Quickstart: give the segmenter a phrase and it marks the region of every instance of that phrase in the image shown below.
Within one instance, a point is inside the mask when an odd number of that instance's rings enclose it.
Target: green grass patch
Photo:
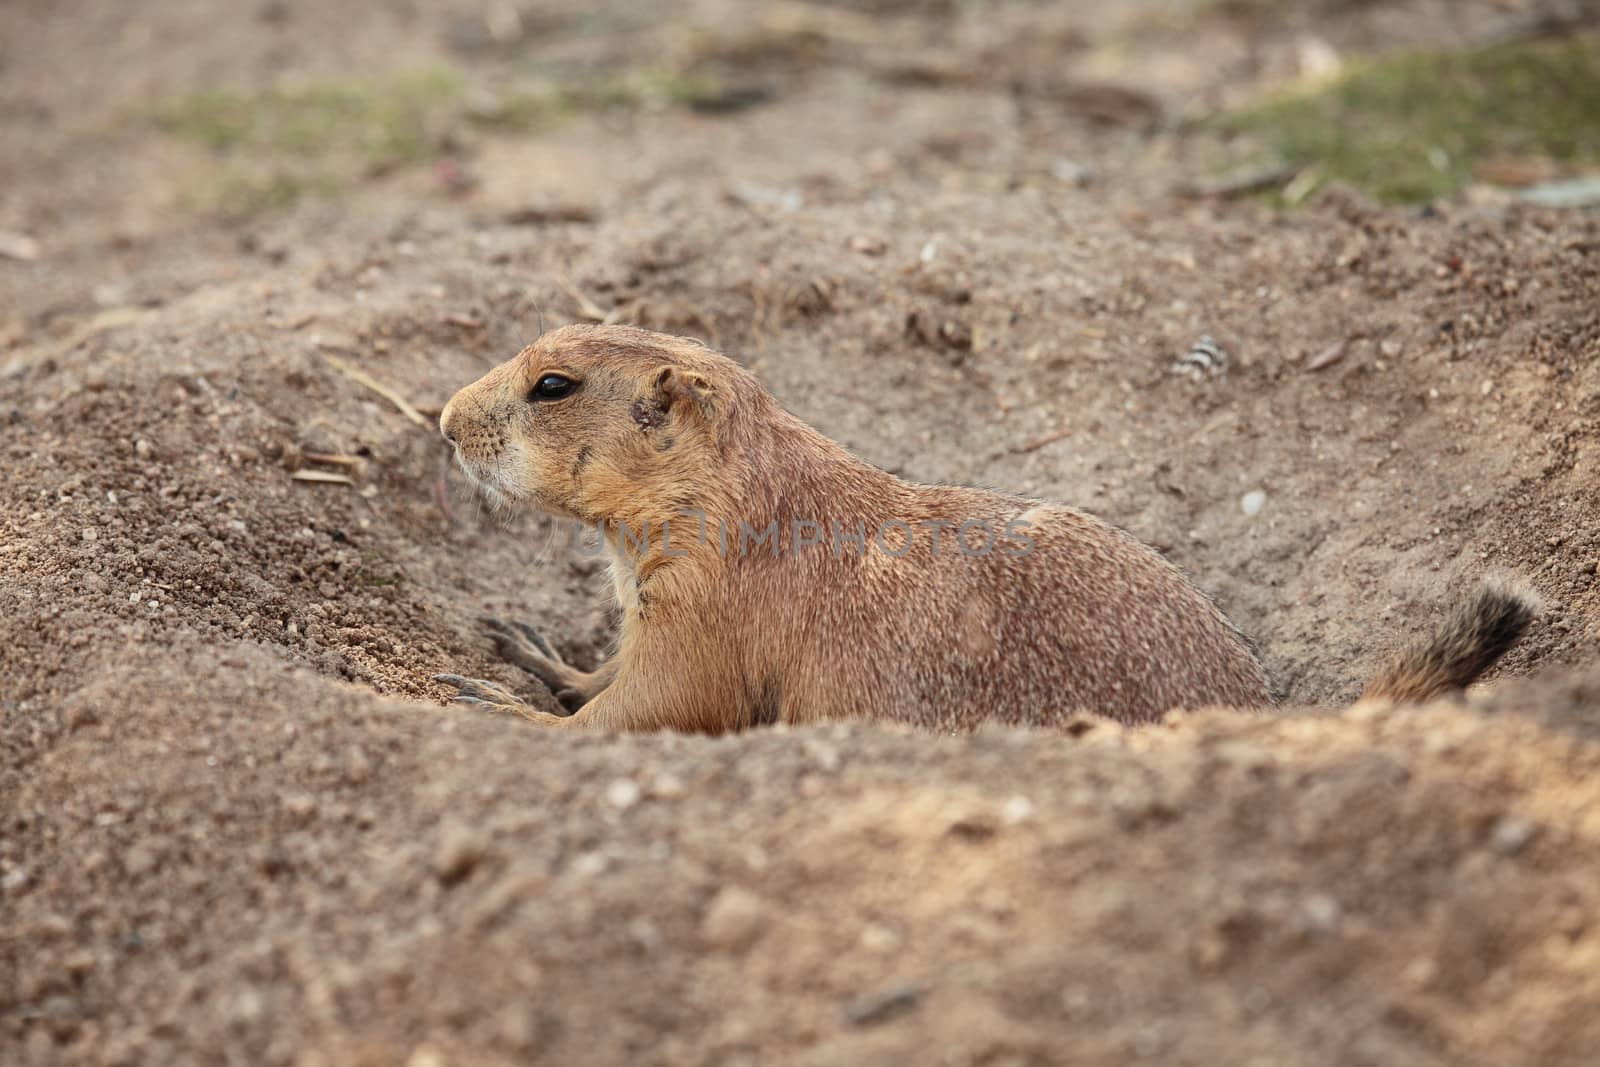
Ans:
[[[1491,158],[1545,159],[1580,168],[1600,163],[1600,41],[1590,36],[1562,40],[1516,43],[1469,51],[1402,53],[1354,63],[1333,82],[1289,91],[1262,104],[1213,120],[1215,129],[1247,136],[1271,154],[1296,166],[1315,167],[1328,179],[1349,183],[1389,202],[1419,202],[1451,194],[1473,179],[1474,167]]]
[[[508,91],[496,99],[492,107],[469,108],[468,117],[475,125],[493,130],[523,132],[555,123],[573,115],[609,111],[659,111],[680,108],[715,110],[725,101],[728,92],[720,80],[696,70],[650,67],[602,77],[575,77],[560,81],[548,81]]]
[[[462,75],[447,67],[405,77],[358,82],[318,82],[259,90],[208,88],[171,100],[149,116],[167,135],[204,147],[209,158],[192,180],[188,198],[201,212],[229,217],[245,217],[286,207],[302,198],[336,196],[374,175],[470,150],[473,130],[490,135],[521,135],[550,127],[582,113],[690,108],[703,111],[731,110],[757,101],[727,91],[720,81],[692,67],[651,67],[604,73],[568,71],[558,78],[525,78],[494,91],[470,92]]]
[[[169,135],[207,148],[214,161],[192,177],[187,197],[203,213],[240,218],[284,208],[301,199],[334,197],[363,179],[404,165],[435,159],[444,152],[450,129],[458,119],[463,88],[459,77],[447,70],[434,70],[405,77],[371,82],[322,82],[252,91],[230,88],[206,88],[170,101],[155,110],[153,122]]]
[[[460,79],[450,71],[438,70],[403,79],[370,83],[319,83],[254,92],[222,88],[201,90],[173,102],[158,112],[157,123],[170,134],[199,143],[221,154],[257,151],[306,157],[358,156],[376,166],[391,166],[424,158],[436,150],[440,125],[447,121],[461,91]]]

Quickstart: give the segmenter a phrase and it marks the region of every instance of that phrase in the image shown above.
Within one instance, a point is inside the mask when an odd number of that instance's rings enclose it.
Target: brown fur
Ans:
[[[1400,702],[1421,702],[1466,686],[1494,664],[1517,641],[1538,612],[1538,602],[1530,595],[1492,584],[1477,591],[1469,600],[1458,606],[1434,635],[1400,653],[1370,681],[1361,696]]]
[[[1245,642],[1214,605],[1163,558],[1125,533],[1081,511],[978,489],[911,484],[870,466],[790,415],[742,367],[694,342],[624,327],[569,326],[552,332],[451,399],[440,420],[463,466],[497,504],[529,504],[603,528],[622,618],[616,654],[592,675],[563,664],[535,633],[492,622],[500,648],[579,708],[570,718],[531,710],[484,685],[445,675],[469,700],[512,708],[547,726],[721,732],[762,724],[873,716],[943,729],[970,729],[983,719],[1041,724],[1085,709],[1133,723],[1179,706],[1270,707],[1268,678]],[[1009,535],[985,556],[960,552],[954,526],[973,520]],[[532,401],[529,390],[550,372],[581,381],[575,394],[558,401]],[[1437,677],[1464,678],[1475,660],[1443,656]],[[761,531],[776,522],[772,541],[740,544],[741,530]],[[707,533],[703,541],[684,508],[704,513]],[[822,544],[804,544],[813,534],[795,520],[821,523]],[[936,550],[930,522],[949,523]],[[860,523],[865,532],[864,552],[848,536]],[[658,534],[664,521],[671,527],[670,547]]]

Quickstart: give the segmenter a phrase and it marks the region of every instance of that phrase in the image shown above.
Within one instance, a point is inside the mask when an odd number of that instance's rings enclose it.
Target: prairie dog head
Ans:
[[[702,504],[717,481],[729,425],[739,407],[759,402],[762,390],[738,364],[692,341],[623,326],[570,325],[551,332],[455,395],[440,414],[441,432],[455,447],[459,464],[496,505],[530,504],[548,512],[593,523],[658,521]]]

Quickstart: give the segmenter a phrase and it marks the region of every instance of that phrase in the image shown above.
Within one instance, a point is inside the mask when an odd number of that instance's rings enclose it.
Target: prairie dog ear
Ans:
[[[716,389],[712,382],[701,373],[670,365],[660,368],[653,380],[653,398],[655,407],[664,414],[675,408],[693,412],[708,419],[714,411]]]

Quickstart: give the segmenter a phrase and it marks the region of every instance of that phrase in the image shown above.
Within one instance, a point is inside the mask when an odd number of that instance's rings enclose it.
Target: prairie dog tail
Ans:
[[[1414,704],[1470,684],[1512,647],[1541,610],[1537,597],[1499,585],[1486,585],[1453,610],[1448,620],[1430,637],[1406,648],[1370,680],[1361,696]]]

